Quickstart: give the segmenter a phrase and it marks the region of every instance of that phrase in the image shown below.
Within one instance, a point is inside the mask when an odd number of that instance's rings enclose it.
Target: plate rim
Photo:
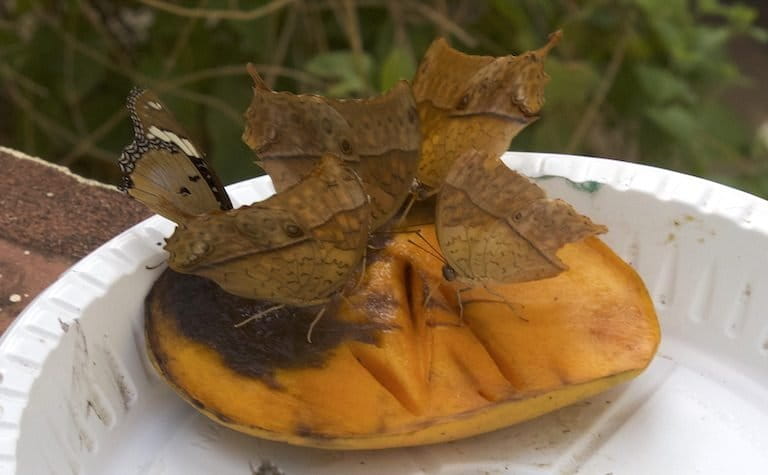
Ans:
[[[647,165],[610,159],[575,155],[533,152],[507,152],[501,157],[505,164],[533,178],[548,176],[560,177],[579,183],[594,181],[617,190],[654,194],[661,201],[673,201],[693,206],[705,214],[714,214],[733,221],[746,231],[758,232],[768,237],[768,201],[752,194],[696,176]],[[100,254],[116,248],[121,241],[138,236],[145,237],[148,229],[160,232],[165,229],[171,230],[173,223],[157,215],[153,215],[116,235],[70,267],[55,281],[28,303],[0,337],[0,440],[10,441],[0,444],[0,463],[15,465],[18,441],[21,431],[21,424],[31,391],[42,372],[44,362],[61,341],[65,331],[43,336],[47,343],[38,355],[25,355],[37,361],[36,365],[25,364],[10,352],[16,339],[20,338],[23,328],[39,309],[47,305],[58,305],[50,298],[71,279],[88,273],[77,269]],[[265,175],[227,185],[227,190],[238,202],[247,201],[249,194],[268,192],[271,187],[269,177]],[[139,257],[129,256],[133,261],[108,281],[107,289],[123,276],[132,273],[141,263]],[[28,379],[28,385],[24,391],[13,386],[14,375],[22,374]],[[85,307],[101,296],[101,292],[91,292],[81,304]],[[717,203],[731,203],[728,207]],[[11,407],[20,407],[15,412]]]

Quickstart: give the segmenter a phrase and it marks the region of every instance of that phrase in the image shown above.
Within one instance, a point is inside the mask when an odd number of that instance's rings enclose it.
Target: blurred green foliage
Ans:
[[[123,101],[133,83],[156,89],[210,156],[226,183],[261,173],[252,162],[253,155],[241,141],[242,115],[250,100],[250,82],[243,65],[250,60],[275,89],[339,96],[369,96],[389,87],[400,78],[411,79],[421,55],[437,35],[449,36],[454,46],[468,53],[499,55],[517,53],[542,46],[550,32],[562,27],[565,37],[548,60],[547,69],[552,78],[542,119],[522,133],[512,144],[512,149],[589,154],[642,162],[706,176],[768,197],[768,153],[745,123],[722,100],[728,86],[744,81],[728,55],[727,44],[735,35],[748,35],[764,43],[767,33],[755,26],[756,11],[741,3],[712,0],[565,0],[546,2],[523,0],[448,1],[284,0],[261,1],[207,0],[168,2],[164,0],[117,1],[101,0],[47,1],[17,0],[0,4],[0,143],[67,165],[81,173],[110,183],[117,183],[116,157],[131,138]]]

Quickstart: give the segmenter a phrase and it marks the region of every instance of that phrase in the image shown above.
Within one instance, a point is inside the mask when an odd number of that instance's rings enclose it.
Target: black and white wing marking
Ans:
[[[178,223],[184,222],[191,217],[217,210],[232,210],[232,204],[219,178],[207,162],[202,152],[191,140],[167,108],[152,91],[134,88],[128,98],[127,105],[133,126],[134,140],[124,150],[118,162],[123,175],[119,188],[140,201],[157,213]]]

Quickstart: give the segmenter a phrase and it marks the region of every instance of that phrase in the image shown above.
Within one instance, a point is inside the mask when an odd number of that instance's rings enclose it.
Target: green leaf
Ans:
[[[392,87],[395,83],[401,79],[411,79],[415,73],[416,67],[415,61],[411,54],[402,48],[393,47],[385,59],[381,67],[380,80],[380,88],[382,91],[387,90]]]
[[[684,79],[676,75],[668,69],[658,67],[647,64],[637,64],[634,69],[634,73],[639,83],[648,99],[655,103],[666,103],[674,101],[682,101],[686,103],[692,103],[697,100],[697,96],[692,89],[690,84]]]
[[[545,90],[547,108],[557,108],[562,106],[573,107],[581,107],[587,103],[590,93],[599,81],[599,75],[591,64],[581,61],[574,61],[564,62],[553,57],[547,58],[546,69],[551,79]]]
[[[338,97],[365,94],[368,90],[368,79],[371,69],[372,61],[369,55],[365,54],[358,56],[350,51],[335,51],[316,55],[305,64],[305,69],[309,72],[333,82],[326,92],[329,95]]]
[[[753,27],[748,30],[749,36],[760,43],[764,43],[768,42],[768,30],[764,28],[758,27]]]
[[[233,122],[230,118],[223,115],[217,110],[206,108],[204,118],[204,131],[207,138],[207,145],[208,157],[224,183],[230,183],[252,177],[262,173],[254,163],[255,155],[241,139],[242,127]],[[212,86],[211,95],[230,104],[246,105],[250,100],[251,93],[248,87],[242,87],[239,78],[219,78]],[[245,109],[243,105],[238,108]]]
[[[647,118],[662,131],[673,137],[683,141],[689,140],[695,133],[697,128],[697,124],[696,117],[687,109],[678,105],[672,105],[668,106],[651,108],[646,113]]]

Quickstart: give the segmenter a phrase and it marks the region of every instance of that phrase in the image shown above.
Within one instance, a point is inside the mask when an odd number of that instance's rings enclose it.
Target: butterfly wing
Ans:
[[[248,71],[254,81],[252,101],[245,113],[245,128],[242,138],[258,157],[258,163],[270,176],[278,193],[298,183],[309,174],[323,154],[332,153],[346,162],[357,162],[359,158],[355,149],[353,132],[348,122],[321,97],[312,95],[297,95],[285,92],[275,92],[268,88],[255,69],[254,65],[248,64]]]
[[[371,199],[372,228],[376,229],[389,219],[401,206],[411,187],[418,163],[420,138],[417,113],[412,92],[407,82],[402,81],[385,94],[372,98],[349,100],[335,100],[312,95],[298,95],[282,92],[274,92],[265,85],[253,66],[249,65],[249,72],[254,81],[252,101],[246,113],[246,127],[242,138],[261,160],[260,164],[270,176],[277,191],[282,192],[308,176],[323,154],[330,153],[339,157],[359,174]]]
[[[328,103],[342,115],[351,126],[355,140],[355,147],[360,158],[359,162],[352,165],[358,173],[371,200],[372,221],[371,226],[374,230],[386,223],[400,208],[411,190],[419,160],[419,150],[421,138],[415,101],[409,84],[405,81],[400,81],[393,88],[383,95],[366,99],[338,100],[329,99]]]
[[[492,57],[467,55],[453,49],[443,40],[435,41],[424,56],[414,80],[414,93],[418,106],[422,134],[421,157],[417,177],[421,185],[420,194],[423,198],[439,191],[450,168],[465,151],[477,148],[497,157],[506,150],[514,136],[537,118],[543,103],[543,89],[549,79],[542,68],[548,51],[559,41],[560,33],[554,33],[545,47],[517,56]]]
[[[357,175],[333,155],[325,155],[301,182],[263,201],[226,212],[216,212],[192,218],[185,227],[178,227],[165,246],[170,253],[169,266],[176,271],[204,276],[216,282],[226,291],[246,298],[261,299],[298,306],[307,306],[323,303],[347,282],[360,265],[367,244],[369,212],[367,196]]]
[[[438,239],[446,260],[464,280],[482,283],[509,283],[536,280],[555,276],[568,267],[555,254],[565,244],[578,241],[588,236],[606,232],[605,226],[595,224],[587,217],[579,214],[566,201],[549,199],[540,187],[519,173],[508,168],[494,156],[473,152],[462,155],[448,175],[438,197],[436,213],[436,224]]]
[[[119,188],[143,203],[157,213],[178,223],[183,223],[192,217],[215,210],[232,209],[232,203],[219,178],[207,162],[203,153],[191,140],[169,110],[152,91],[134,88],[129,95],[127,105],[133,126],[134,140],[122,153],[119,162],[123,177]]]

